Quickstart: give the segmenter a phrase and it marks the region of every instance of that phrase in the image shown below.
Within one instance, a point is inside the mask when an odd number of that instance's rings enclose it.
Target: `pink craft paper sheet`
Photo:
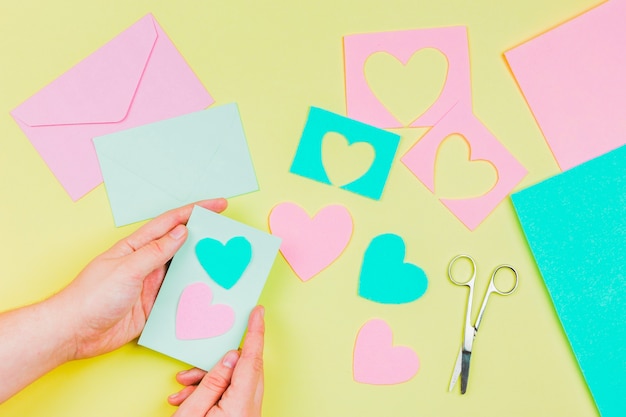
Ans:
[[[439,97],[426,111],[409,125],[413,127],[433,126],[454,106],[460,102],[467,107],[471,106],[471,89],[467,31],[464,26],[449,27],[349,35],[344,37],[345,77],[347,113],[348,117],[382,128],[399,128],[405,126],[387,110],[370,89],[365,76],[364,68],[367,58],[377,52],[389,53],[406,65],[414,53],[425,48],[436,48],[447,57],[448,69],[445,85]]]
[[[605,3],[580,16],[505,53],[506,58],[519,85],[561,169],[566,170],[618,147],[626,143],[626,118],[623,113],[626,107],[626,55],[623,50],[626,43],[626,1],[614,0]]]
[[[151,14],[148,14],[133,25],[55,80],[10,113],[73,200],[78,199],[102,182],[102,176],[91,138],[203,109],[214,101]]]
[[[413,173],[431,192],[435,193],[435,165],[439,148],[442,142],[451,135],[460,134],[465,138],[470,147],[470,160],[484,160],[489,162],[496,168],[498,175],[498,181],[492,189],[482,196],[464,199],[441,199],[442,203],[472,231],[483,221],[526,175],[527,171],[482,123],[471,112],[462,107],[455,107],[405,154],[401,160]]]

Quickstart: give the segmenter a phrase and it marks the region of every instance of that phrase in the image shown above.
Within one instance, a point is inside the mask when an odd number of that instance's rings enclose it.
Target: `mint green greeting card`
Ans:
[[[139,344],[207,371],[229,350],[238,348],[246,328],[249,314],[257,303],[280,246],[279,238],[200,207],[195,206],[187,225],[189,238],[173,258],[144,329],[139,340]]]

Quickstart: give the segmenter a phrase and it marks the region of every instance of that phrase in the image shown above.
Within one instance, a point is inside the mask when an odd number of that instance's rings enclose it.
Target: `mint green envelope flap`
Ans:
[[[101,168],[115,223],[119,226],[150,218],[170,209],[207,198],[230,197],[257,190],[258,186],[240,117],[236,104],[228,104],[96,138],[93,141]]]

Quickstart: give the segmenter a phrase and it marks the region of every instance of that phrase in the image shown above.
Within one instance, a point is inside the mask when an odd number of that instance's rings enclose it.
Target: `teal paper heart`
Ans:
[[[424,294],[428,285],[428,280],[424,271],[416,265],[404,262],[405,252],[405,244],[402,238],[394,234],[382,234],[372,240],[365,253],[361,270],[358,293],[364,298],[377,302],[387,304],[399,304],[406,303],[416,300]]]
[[[195,248],[196,255],[200,263],[209,276],[219,285],[226,289],[232,288],[239,280],[250,262],[252,254],[252,250],[250,242],[242,236],[238,236],[230,239],[226,244],[211,238],[205,238],[199,241]]]

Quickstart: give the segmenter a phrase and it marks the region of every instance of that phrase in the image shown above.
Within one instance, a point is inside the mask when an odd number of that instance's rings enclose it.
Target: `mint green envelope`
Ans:
[[[200,207],[195,206],[188,222],[188,238],[172,261],[138,343],[146,347],[205,370],[212,368],[228,350],[237,349],[244,333],[250,312],[257,303],[280,246],[281,239]],[[228,275],[228,285],[219,280]]]
[[[237,105],[232,103],[99,137],[93,139],[116,226],[120,226],[154,217],[167,210],[204,199],[222,197],[227,198],[257,190],[258,186]]]

